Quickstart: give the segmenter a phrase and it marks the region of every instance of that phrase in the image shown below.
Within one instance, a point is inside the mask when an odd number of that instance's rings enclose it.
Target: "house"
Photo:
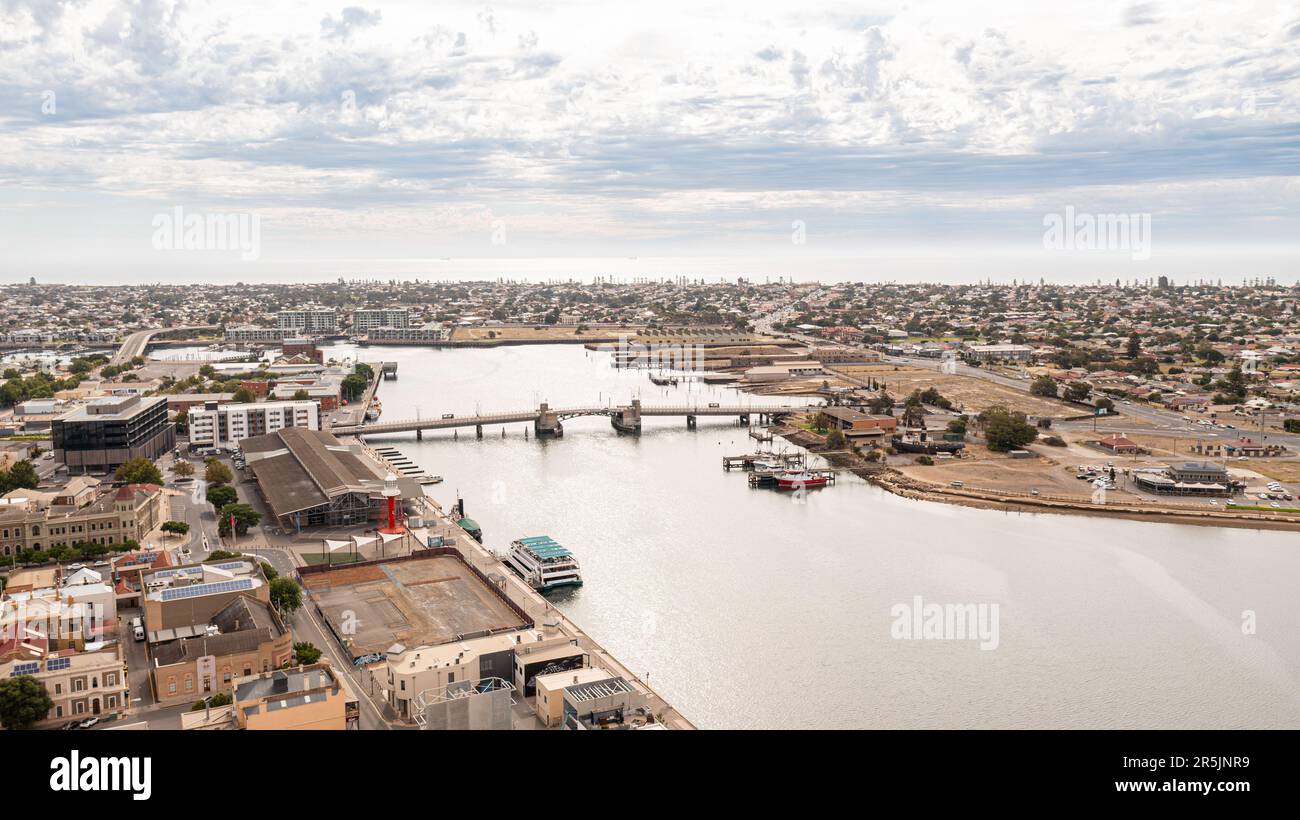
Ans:
[[[1102,439],[1098,443],[1100,446],[1117,454],[1134,454],[1140,451],[1141,448],[1134,442],[1126,436],[1119,434],[1113,434]]]

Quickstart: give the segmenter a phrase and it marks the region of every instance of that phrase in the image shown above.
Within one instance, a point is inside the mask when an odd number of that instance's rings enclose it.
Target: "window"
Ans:
[[[55,707],[55,718],[59,718],[63,717],[63,707],[60,705]]]
[[[168,694],[175,694],[177,689],[176,682],[175,678],[169,678],[168,683]]]
[[[83,714],[85,711],[85,707],[86,705],[84,701],[78,701],[74,703],[74,714]]]
[[[77,678],[72,680],[72,691],[77,692],[83,691],[85,688],[85,678]]]
[[[55,689],[54,694],[58,695],[62,693],[62,683],[55,683]]]
[[[186,676],[185,681],[185,691],[189,692],[193,690],[193,678],[190,676]]]
[[[116,673],[105,673],[105,686],[114,686],[117,682],[117,678]]]

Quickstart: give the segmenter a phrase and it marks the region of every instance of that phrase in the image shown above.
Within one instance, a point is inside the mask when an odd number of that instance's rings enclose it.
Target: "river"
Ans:
[[[567,420],[562,440],[535,440],[522,424],[487,429],[481,441],[469,430],[383,437],[446,482],[429,491],[447,507],[459,494],[498,552],[520,536],[549,534],[581,560],[585,586],[554,601],[562,610],[702,728],[1163,728],[1300,727],[1300,535],[1285,533],[982,510],[897,498],[850,475],[801,499],[748,486],[743,472],[723,473],[720,457],[755,449],[735,420],[704,419],[690,432],[682,419],[646,419],[641,436],[618,435],[605,417]],[[380,385],[385,420],[527,408],[548,400],[552,406],[623,403],[636,394],[646,403],[772,401],[707,386],[655,387],[643,372],[613,369],[606,354],[563,345],[460,350],[334,345],[326,356],[398,361],[399,379]],[[894,636],[917,595],[923,604],[980,605],[997,641],[902,639]]]

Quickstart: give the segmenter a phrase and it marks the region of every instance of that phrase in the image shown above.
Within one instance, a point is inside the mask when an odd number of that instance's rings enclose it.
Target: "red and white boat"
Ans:
[[[775,477],[776,489],[783,490],[803,489],[826,486],[831,480],[830,473],[824,473],[800,471],[788,471]]]

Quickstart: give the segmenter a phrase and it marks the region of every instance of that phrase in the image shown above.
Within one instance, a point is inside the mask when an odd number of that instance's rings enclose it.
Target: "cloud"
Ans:
[[[360,7],[351,6],[343,9],[339,20],[327,15],[320,23],[321,36],[327,39],[348,39],[354,31],[375,26],[381,21],[382,13],[378,10],[367,10]]]

